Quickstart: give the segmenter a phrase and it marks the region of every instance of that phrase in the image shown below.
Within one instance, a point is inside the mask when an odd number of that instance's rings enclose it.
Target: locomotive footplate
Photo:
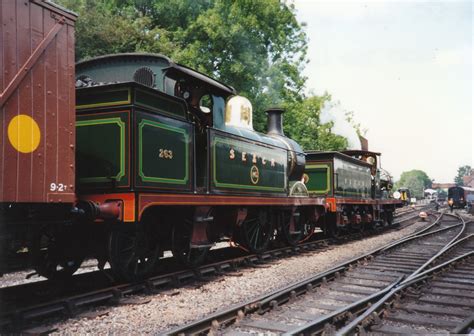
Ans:
[[[228,206],[232,205],[237,206],[319,206],[323,207],[325,204],[324,198],[294,197],[263,197],[241,196],[207,195],[171,194],[148,194],[142,193],[138,195],[139,218],[148,207],[163,205],[191,205],[195,206],[202,205],[213,205],[217,206],[222,205]]]

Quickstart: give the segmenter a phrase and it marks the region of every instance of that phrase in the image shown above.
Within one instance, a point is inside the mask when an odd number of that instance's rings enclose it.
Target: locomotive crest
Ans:
[[[253,165],[251,168],[250,173],[251,182],[254,184],[257,184],[259,181],[259,171],[257,166]]]

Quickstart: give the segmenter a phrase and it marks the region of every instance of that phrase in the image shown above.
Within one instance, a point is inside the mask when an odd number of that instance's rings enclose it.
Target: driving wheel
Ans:
[[[241,224],[239,231],[239,235],[240,237],[239,242],[248,250],[253,253],[261,253],[265,251],[269,244],[270,240],[273,235],[273,228],[269,219],[267,212],[262,210],[263,211],[256,211],[252,214],[248,216],[246,220]]]
[[[37,231],[31,247],[31,251],[33,258],[33,264],[36,271],[40,276],[43,276],[51,280],[59,280],[64,281],[71,277],[79,268],[84,258],[80,256],[75,256],[74,250],[68,242],[67,235],[58,232],[53,225],[44,225]]]
[[[114,230],[110,233],[108,250],[109,254],[109,260],[112,270],[117,277],[126,281],[133,281],[145,278],[151,274],[157,265],[161,252],[157,239],[151,234],[142,228],[138,228],[135,226],[129,228],[123,227]]]

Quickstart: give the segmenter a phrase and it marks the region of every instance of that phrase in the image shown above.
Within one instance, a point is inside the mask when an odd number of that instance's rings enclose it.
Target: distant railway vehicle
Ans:
[[[390,177],[377,165],[379,153],[364,151],[346,151],[342,153],[304,152],[297,143],[284,135],[282,125],[282,108],[268,108],[268,130],[266,134],[255,132],[252,123],[252,105],[233,88],[161,55],[149,54],[122,54],[97,57],[74,65],[74,15],[51,3],[37,0],[23,1],[1,0],[0,9],[4,34],[0,34],[3,55],[0,59],[2,78],[0,82],[0,150],[0,273],[7,272],[21,264],[35,268],[38,274],[50,278],[64,278],[72,275],[86,258],[97,258],[101,267],[108,261],[117,277],[129,280],[145,277],[159,265],[164,252],[170,250],[177,259],[191,267],[201,263],[213,244],[224,239],[255,253],[263,252],[274,238],[292,246],[311,236],[316,225],[335,235],[349,228],[360,229],[378,222],[390,224],[397,201],[388,198],[391,187]]]
[[[398,191],[400,195],[400,198],[398,198],[402,201],[403,205],[409,205],[411,201],[411,194],[409,189],[407,188],[399,188]]]
[[[438,194],[437,199],[437,201],[441,203],[446,201],[446,195],[444,194]]]
[[[448,205],[449,205],[451,209],[460,208],[465,208],[469,199],[470,200],[473,196],[474,198],[474,188],[456,186],[454,187],[450,187],[448,190]]]

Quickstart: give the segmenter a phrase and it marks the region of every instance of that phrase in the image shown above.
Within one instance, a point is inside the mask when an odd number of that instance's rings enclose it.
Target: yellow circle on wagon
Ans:
[[[27,115],[22,114],[13,118],[10,122],[8,126],[8,137],[11,144],[17,151],[24,153],[29,153],[34,151],[38,146],[40,142],[41,136],[40,128],[34,119]]]

